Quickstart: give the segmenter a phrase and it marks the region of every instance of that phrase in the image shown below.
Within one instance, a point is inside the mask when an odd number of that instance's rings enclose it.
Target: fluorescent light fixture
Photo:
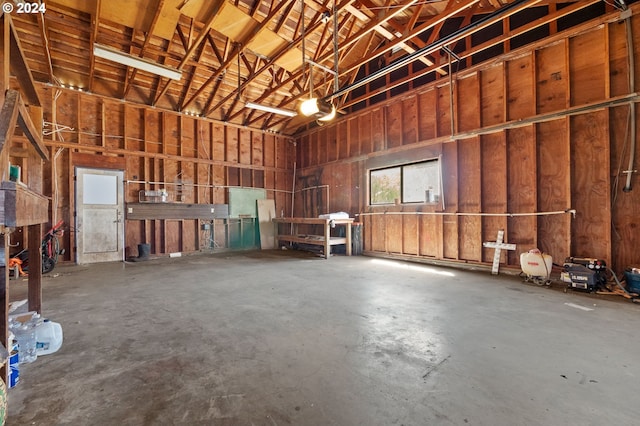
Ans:
[[[117,63],[135,68],[174,80],[180,80],[182,76],[182,72],[174,68],[167,67],[147,60],[130,55],[124,53],[106,46],[94,44],[94,55],[98,57],[112,61]]]
[[[294,111],[288,110],[270,106],[266,105],[258,104],[251,102],[246,102],[245,107],[271,113],[292,117],[296,116],[298,114]]]

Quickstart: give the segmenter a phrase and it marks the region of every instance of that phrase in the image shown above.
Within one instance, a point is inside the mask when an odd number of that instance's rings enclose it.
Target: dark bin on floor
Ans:
[[[625,272],[625,279],[627,284],[626,287],[627,291],[634,293],[640,293],[640,273],[634,273],[628,268]]]

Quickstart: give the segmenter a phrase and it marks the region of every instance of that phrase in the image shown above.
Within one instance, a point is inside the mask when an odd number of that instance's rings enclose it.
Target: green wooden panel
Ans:
[[[247,215],[248,217],[257,218],[257,200],[262,199],[266,199],[266,190],[258,188],[229,188],[229,217],[233,218],[237,218],[241,216]]]

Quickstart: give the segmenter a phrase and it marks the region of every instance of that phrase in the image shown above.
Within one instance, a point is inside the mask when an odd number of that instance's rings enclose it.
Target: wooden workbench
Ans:
[[[274,218],[273,221],[276,225],[276,240],[304,244],[319,245],[324,247],[324,256],[328,259],[330,255],[330,247],[334,245],[345,244],[346,248],[346,255],[351,257],[351,225],[355,219],[350,218],[341,219],[304,218]],[[323,234],[304,234],[299,232],[299,225],[309,226],[314,225],[322,226],[323,230]],[[341,237],[331,236],[331,228],[344,225],[345,229],[345,237]],[[291,233],[280,233],[285,228]],[[281,226],[283,225],[292,225],[290,226]]]

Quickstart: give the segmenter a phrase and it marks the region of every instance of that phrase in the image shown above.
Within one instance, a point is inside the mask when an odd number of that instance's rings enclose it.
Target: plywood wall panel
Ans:
[[[212,199],[212,186],[211,171],[210,173],[211,166],[207,164],[199,163],[196,166],[196,175],[195,184],[197,185],[194,189],[194,202],[204,204],[213,204]]]
[[[239,163],[239,140],[238,129],[234,127],[226,127],[225,130],[225,158],[224,156],[225,161],[232,163]]]
[[[166,253],[175,253],[181,251],[181,242],[182,238],[181,225],[181,221],[170,220],[166,220],[164,225],[165,229],[165,246],[163,252]]]
[[[326,195],[328,194],[327,208],[330,212],[349,211],[353,203],[351,187],[351,167],[345,167],[341,165],[332,165],[324,170],[325,179],[319,182],[322,185],[327,184],[329,188],[321,188],[326,200]]]
[[[474,130],[480,128],[481,118],[481,100],[478,74],[474,74],[466,78],[457,80],[457,92],[464,98],[458,100],[457,116],[457,131],[465,131]]]
[[[193,117],[179,116],[180,133],[179,148],[180,156],[188,158],[197,158],[197,148],[196,143],[197,139],[196,132],[196,121]]]
[[[379,152],[384,150],[386,146],[385,142],[384,119],[384,108],[378,108],[371,111],[371,130],[372,146],[373,152]]]
[[[212,183],[215,187],[212,192],[213,192],[213,200],[212,200],[214,204],[223,204],[229,202],[226,199],[226,192],[223,187],[227,185],[226,174],[225,167],[218,165],[212,165]]]
[[[508,212],[507,199],[507,163],[506,132],[500,132],[481,136],[481,172],[482,198],[482,212],[503,214]],[[495,241],[498,231],[507,229],[507,221],[506,216],[484,216],[482,220],[482,241]],[[483,248],[482,261],[489,262],[493,261],[494,250]],[[502,251],[501,262],[506,262],[506,251]]]
[[[638,250],[638,220],[640,216],[640,174],[636,173],[632,174],[631,185],[632,191],[624,191],[627,175],[626,173],[620,173],[614,168],[611,173],[612,179],[618,176],[620,180],[617,186],[613,186],[612,193],[614,201],[612,205],[612,225],[615,244],[612,248],[612,258],[609,263],[616,272],[632,266],[640,266],[640,250]],[[611,160],[612,166],[623,162],[623,169],[628,168],[629,151],[628,147],[629,139],[627,135],[629,110],[629,106],[621,106],[611,110],[609,115],[611,138]]]
[[[418,235],[419,229],[419,216],[400,216],[402,223],[402,238],[397,238],[402,241],[402,254],[418,255],[419,251],[419,239]]]
[[[387,252],[386,239],[387,229],[385,225],[387,219],[387,215],[371,215],[370,218],[370,223],[367,228],[370,233],[370,241],[369,246],[372,251],[381,252]]]
[[[281,169],[292,169],[294,158],[290,160],[288,151],[290,143],[288,140],[280,138],[276,138],[275,142],[276,154],[276,162],[275,167]],[[302,150],[306,149],[304,145],[297,147],[297,149]]]
[[[364,211],[365,207],[368,203],[367,198],[366,179],[365,174],[366,172],[364,168],[363,162],[353,162],[351,165],[351,178],[350,182],[351,196],[351,209],[344,210],[353,215]]]
[[[337,124],[338,151],[338,159],[346,159],[349,155],[350,151],[349,150],[350,145],[349,130],[350,126],[348,121],[342,121]]]
[[[538,113],[546,113],[555,111],[559,111],[567,107],[567,95],[569,87],[569,73],[567,67],[568,63],[566,43],[560,42],[546,47],[542,49],[537,50],[535,54],[536,74],[536,108]]]
[[[627,56],[627,44],[626,25],[613,25],[607,26],[609,46],[608,44],[609,54],[610,86],[610,96],[613,97],[623,95],[629,93],[629,62]]]
[[[124,133],[124,105],[121,103],[117,103],[104,100],[105,118],[104,126],[105,132],[105,147],[111,149],[124,149],[125,146],[123,137]]]
[[[162,137],[162,152],[169,155],[180,155],[180,151],[181,129],[179,121],[179,116],[171,113],[162,113],[162,126],[163,130]]]
[[[172,181],[181,185],[176,185],[175,189],[176,193],[181,192],[180,202],[195,203],[195,188],[193,184],[195,183],[195,163],[190,161],[180,161],[178,172]]]
[[[336,161],[338,158],[338,149],[336,135],[337,130],[335,126],[332,126],[327,129],[327,161],[330,162]]]
[[[372,118],[369,114],[359,117],[358,122],[359,129],[360,151],[360,155],[365,155],[373,152],[372,129]]]
[[[180,252],[194,252],[199,250],[198,231],[198,220],[183,220],[181,226]]]
[[[535,129],[532,125],[507,131],[508,209],[510,213],[537,213],[536,160],[536,152]],[[523,217],[510,217],[507,222],[508,228],[505,237],[505,241],[518,244],[518,253],[537,247],[537,222],[535,216],[525,216]],[[509,264],[517,265],[519,261],[519,255],[513,251],[509,251]]]
[[[77,92],[66,90],[62,90],[56,102],[56,123],[61,126],[67,126],[73,129],[78,129],[78,120],[80,112],[79,99]],[[78,131],[61,132],[65,141],[77,143],[78,141]]]
[[[239,134],[238,141],[239,146],[238,150],[239,154],[239,164],[251,164],[251,131],[243,128],[238,130]]]
[[[347,121],[348,127],[348,151],[350,156],[356,156],[360,155],[360,145],[359,126],[359,122],[357,118],[352,118]]]
[[[80,143],[84,145],[97,146],[102,146],[102,102],[100,98],[83,96],[78,99],[79,105],[79,114],[78,118]]]
[[[145,139],[145,143],[146,151],[150,153],[158,153],[162,152],[162,143],[161,143],[163,136],[162,113],[157,110],[147,110],[142,111],[144,117],[143,126],[143,132]]]
[[[505,68],[503,63],[480,71],[481,97],[481,126],[487,126],[494,125],[503,122],[505,118],[505,75],[504,77]]]
[[[318,134],[318,164],[325,164],[328,160],[328,137],[326,127],[322,127],[324,128],[319,129]]]
[[[450,88],[448,85],[436,88],[437,94],[437,103],[436,107],[437,115],[437,121],[436,126],[437,132],[437,136],[442,136],[451,135],[451,103]]]
[[[402,141],[403,145],[413,144],[418,141],[418,105],[417,96],[412,96],[402,100]]]
[[[571,196],[574,208],[577,210],[576,217],[572,222],[572,243],[573,255],[606,259],[610,259],[611,252],[610,239],[606,237],[610,233],[611,225],[611,213],[607,203],[610,198],[610,170],[607,161],[601,160],[609,158],[609,149],[607,141],[607,136],[609,131],[607,110],[572,117],[570,128],[572,173],[571,178],[572,185]]]
[[[275,200],[276,208],[284,209],[284,215],[288,217],[295,216],[295,212],[291,208],[291,193],[283,192],[284,191],[290,191],[292,187],[291,180],[287,174],[283,172],[275,172],[276,188],[280,190],[275,195]]]
[[[143,151],[146,149],[145,145],[145,109],[125,104],[124,115],[124,125],[125,149],[129,151]],[[150,141],[161,144],[161,140]]]
[[[266,134],[263,135],[264,147],[263,153],[264,159],[264,166],[269,167],[275,167],[275,137],[272,135]]]
[[[260,132],[255,132],[255,131],[251,133],[251,164],[255,166],[262,166],[264,162],[263,153],[263,146],[264,148],[263,139],[263,134]]]
[[[606,74],[607,70],[605,56],[607,51],[605,43],[606,41],[604,27],[601,26],[591,31],[572,37],[569,41],[570,89],[571,106],[584,104],[601,100],[607,96],[606,89]]]
[[[568,118],[537,124],[537,185],[538,209],[543,212],[561,211],[571,208],[570,147],[568,132]],[[570,243],[571,215],[564,215],[542,216],[538,218],[538,248],[551,256],[559,262],[570,255]]]
[[[529,117],[535,114],[535,95],[533,54],[507,61],[506,73],[507,89],[507,120],[515,120]]]
[[[196,158],[203,159],[212,160],[212,146],[211,123],[203,121],[196,121],[195,126],[195,136]]]
[[[226,151],[225,142],[225,127],[219,123],[212,123],[212,133],[211,137],[212,141],[212,157],[214,160],[223,161],[225,160]]]
[[[398,102],[397,103],[388,105],[385,109],[386,116],[385,117],[385,121],[387,125],[387,148],[400,147],[403,143],[403,108],[402,103]]]
[[[439,248],[441,245],[441,233],[438,228],[437,223],[441,218],[434,215],[421,215],[419,218],[419,228],[420,232],[419,236],[420,240],[420,256],[437,257],[439,252]]]
[[[450,212],[458,212],[458,152],[456,143],[448,143],[443,145],[442,163],[443,183],[443,188],[445,204],[445,211]],[[448,215],[441,218],[442,222],[442,257],[449,259],[457,259],[459,254],[458,245],[458,224],[457,217]]]
[[[419,131],[418,138],[421,141],[432,139],[436,137],[436,120],[437,116],[435,112],[437,103],[436,96],[437,92],[433,89],[428,90],[428,91],[420,93],[418,97],[418,127]]]
[[[309,157],[308,165],[315,168],[319,163],[319,133],[315,133],[310,136],[309,141],[309,145],[308,149]]]
[[[468,213],[481,213],[481,173],[480,169],[481,163],[481,150],[479,137],[458,141],[458,211]],[[459,244],[460,250],[459,257],[464,260],[475,261],[481,261],[482,253],[482,225],[481,218],[476,216],[463,216],[458,218],[459,232]]]

